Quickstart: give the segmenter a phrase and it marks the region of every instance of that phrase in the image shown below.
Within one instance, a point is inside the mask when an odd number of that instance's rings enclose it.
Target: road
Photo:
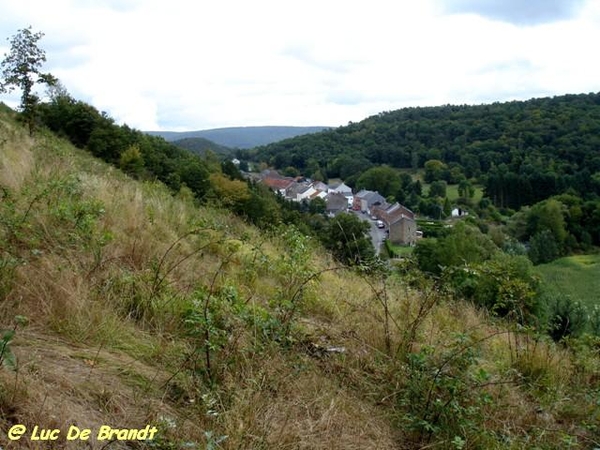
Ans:
[[[379,229],[376,224],[376,221],[371,219],[370,216],[359,211],[350,211],[363,221],[369,222],[370,226],[369,233],[377,256],[380,253],[382,244],[387,235],[386,233],[386,229]]]

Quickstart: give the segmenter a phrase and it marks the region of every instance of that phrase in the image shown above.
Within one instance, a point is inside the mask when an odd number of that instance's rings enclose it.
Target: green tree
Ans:
[[[437,159],[433,159],[425,162],[424,166],[425,172],[424,178],[425,182],[430,183],[434,181],[442,179],[447,169],[447,165],[443,162]]]
[[[528,255],[531,260],[534,264],[541,264],[550,262],[556,259],[560,256],[560,248],[553,234],[547,229],[538,232],[530,239]]]
[[[451,204],[448,198],[446,197],[444,201],[443,210],[443,214],[446,218],[450,216],[452,212],[451,205]]]
[[[460,197],[466,200],[470,200],[474,197],[475,191],[475,189],[471,182],[465,178],[463,178],[459,181],[458,186],[458,191],[459,197]]]
[[[430,186],[429,193],[429,197],[432,198],[439,197],[444,198],[446,197],[447,187],[447,183],[444,181],[433,181]]]
[[[129,175],[135,177],[139,177],[142,173],[144,166],[143,158],[141,154],[140,149],[138,145],[132,145],[120,155],[119,163],[119,167],[125,172]]]
[[[401,179],[397,170],[385,165],[371,168],[364,172],[359,178],[357,182],[357,189],[367,189],[379,192],[383,197],[395,197],[400,190],[402,185]]]
[[[502,317],[509,316],[517,320],[521,323],[534,323],[541,314],[541,305],[539,297],[539,280],[534,271],[531,263],[526,257],[517,255],[513,256],[498,251],[492,258],[476,266],[477,282],[472,298],[479,304],[485,306],[495,314]]]
[[[570,336],[577,336],[585,330],[588,320],[588,316],[586,308],[578,302],[574,301],[567,295],[561,294],[547,295],[546,302],[548,306],[547,321],[548,332],[554,341],[558,341]]]
[[[532,236],[545,230],[549,230],[560,247],[567,237],[567,232],[565,228],[564,212],[565,208],[561,202],[555,199],[548,199],[533,206],[530,210],[528,215],[527,228],[528,235]]]
[[[11,45],[10,53],[6,55],[0,66],[2,70],[2,80],[0,87],[0,93],[12,92],[16,87],[22,91],[20,108],[31,134],[35,127],[35,122],[39,98],[33,91],[35,84],[44,84],[51,86],[57,83],[57,79],[51,74],[41,72],[41,68],[46,59],[45,51],[37,47],[37,42],[45,35],[41,32],[33,33],[30,27],[18,31],[16,35],[8,39]]]
[[[92,106],[81,101],[77,101],[59,87],[57,90],[52,89],[50,102],[39,105],[39,110],[41,119],[44,125],[57,134],[68,138],[73,144],[79,148],[84,148],[87,146],[94,129],[106,120],[97,109]]]
[[[527,257],[516,255],[509,255],[502,252],[495,252],[490,258],[482,262],[477,262],[446,268],[443,273],[445,281],[455,290],[455,294],[460,298],[472,300],[477,304],[485,307],[498,316],[503,317],[508,316],[516,320],[520,323],[536,323],[542,312],[542,303],[539,296],[539,279],[535,274],[532,264]]]
[[[326,202],[323,198],[319,197],[317,197],[310,201],[309,206],[309,212],[312,214],[323,214],[326,210]]]
[[[444,267],[455,267],[478,263],[488,260],[498,249],[489,236],[485,235],[476,227],[463,221],[456,224],[447,235],[437,239],[422,239],[417,244],[414,253],[421,270],[439,275]]]
[[[228,207],[236,206],[242,204],[250,199],[250,194],[247,183],[243,181],[235,179],[231,179],[224,174],[216,172],[210,174],[209,178],[211,187],[217,197],[222,204]]]
[[[545,263],[549,262],[563,255],[565,250],[565,245],[568,235],[564,216],[567,209],[564,204],[554,198],[550,198],[536,204],[525,213],[525,229],[523,230],[523,218],[521,218],[521,238],[528,238],[530,246],[529,252],[529,256],[534,264]],[[515,233],[518,237],[519,233]]]

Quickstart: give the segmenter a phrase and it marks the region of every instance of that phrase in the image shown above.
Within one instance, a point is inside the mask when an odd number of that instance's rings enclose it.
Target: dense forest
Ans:
[[[234,152],[231,148],[214,143],[214,142],[204,138],[183,138],[171,142],[180,147],[202,156],[206,155],[207,152],[213,152],[225,156],[232,154]]]

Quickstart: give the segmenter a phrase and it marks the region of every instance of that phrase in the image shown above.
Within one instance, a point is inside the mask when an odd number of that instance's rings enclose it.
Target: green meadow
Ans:
[[[589,306],[600,303],[600,254],[591,254],[587,255],[578,255],[561,258],[550,263],[537,266],[538,272],[542,278],[544,283],[549,291],[568,295],[573,299]]]

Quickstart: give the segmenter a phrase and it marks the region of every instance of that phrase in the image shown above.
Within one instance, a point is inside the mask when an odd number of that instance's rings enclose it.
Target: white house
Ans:
[[[462,217],[468,215],[468,212],[462,209],[457,207],[458,208],[454,208],[451,212],[451,217],[455,218],[460,217]]]

